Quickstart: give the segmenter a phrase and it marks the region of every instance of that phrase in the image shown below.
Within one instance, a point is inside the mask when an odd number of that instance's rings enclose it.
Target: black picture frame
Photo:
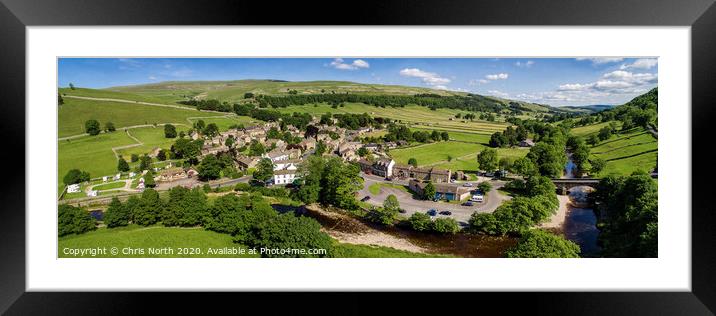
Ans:
[[[4,139],[6,164],[3,173],[6,186],[0,194],[2,214],[0,221],[0,310],[9,314],[113,314],[145,302],[143,313],[155,309],[167,312],[173,309],[184,311],[200,307],[205,313],[212,307],[169,303],[197,301],[186,293],[178,293],[170,299],[151,293],[45,293],[25,291],[25,191],[33,189],[26,187],[25,175],[30,166],[25,163],[25,26],[136,25],[328,25],[504,25],[565,26],[624,25],[647,26],[691,26],[692,80],[692,166],[709,166],[709,146],[694,146],[708,143],[711,120],[714,114],[716,59],[716,9],[713,0],[619,0],[597,1],[582,0],[524,1],[374,1],[349,2],[323,1],[268,2],[254,1],[196,1],[180,3],[168,0],[96,0],[92,1],[74,0],[0,0],[0,82],[1,117],[0,134],[17,136]],[[707,197],[712,186],[706,180],[693,177],[693,170],[684,170],[692,174],[691,197],[692,217],[692,292],[606,293],[483,293],[470,296],[468,304],[489,312],[488,306],[501,306],[500,299],[520,300],[520,304],[511,304],[511,311],[542,311],[551,314],[712,314],[716,309],[716,253],[714,249],[716,216]],[[371,299],[347,299],[344,295],[323,293],[318,295],[325,302],[343,302],[343,314],[372,309]],[[273,300],[288,298],[316,302],[316,294],[285,294],[271,296]],[[255,294],[242,293],[239,302],[256,302],[261,299]],[[224,293],[210,300],[235,302],[235,296]],[[411,300],[420,302],[426,299],[416,294]]]

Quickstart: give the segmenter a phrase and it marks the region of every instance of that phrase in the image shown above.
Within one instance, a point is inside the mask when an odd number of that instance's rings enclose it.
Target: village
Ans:
[[[103,176],[84,183],[78,183],[67,186],[65,199],[87,200],[100,196],[141,193],[144,189],[150,186],[159,191],[165,191],[177,186],[191,188],[208,186],[213,189],[231,187],[238,183],[248,183],[255,180],[252,176],[262,159],[269,159],[273,167],[271,177],[259,184],[267,187],[278,186],[292,187],[300,178],[299,167],[304,160],[320,151],[322,156],[340,157],[343,161],[353,163],[360,167],[361,175],[364,179],[364,186],[355,198],[368,205],[381,206],[388,194],[396,195],[403,206],[401,212],[407,215],[417,212],[426,212],[434,216],[451,216],[465,224],[478,206],[483,206],[480,211],[491,212],[509,197],[496,191],[482,192],[477,187],[478,183],[491,180],[494,187],[499,188],[505,183],[493,178],[493,174],[478,176],[469,179],[465,172],[439,168],[397,164],[388,153],[391,149],[401,148],[410,145],[405,141],[367,142],[374,139],[364,135],[385,133],[384,128],[362,127],[354,130],[339,127],[334,117],[332,124],[322,124],[315,116],[310,123],[317,128],[311,136],[296,127],[275,122],[266,122],[253,126],[232,128],[209,137],[194,129],[184,136],[191,140],[202,140],[203,144],[198,157],[199,162],[209,155],[231,155],[233,166],[240,176],[232,178],[225,176],[215,179],[201,181],[197,167],[170,160],[161,166]],[[424,198],[424,189],[429,182],[435,190],[434,197]],[[283,138],[292,137],[301,141],[290,143],[270,136],[278,133]],[[264,149],[261,154],[248,150],[252,145]],[[158,149],[147,155],[153,159],[158,155]]]

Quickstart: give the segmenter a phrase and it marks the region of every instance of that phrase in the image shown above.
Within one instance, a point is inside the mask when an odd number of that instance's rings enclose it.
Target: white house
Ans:
[[[67,193],[75,193],[80,192],[80,185],[78,184],[72,184],[67,187]]]
[[[274,172],[273,180],[274,184],[288,184],[292,183],[295,179],[296,174],[296,170],[295,168],[293,169],[286,169],[275,171]]]
[[[119,180],[121,177],[121,173],[119,173],[114,176],[114,180]]]
[[[87,196],[90,197],[96,197],[98,193],[98,191],[96,190],[91,190],[87,192]]]

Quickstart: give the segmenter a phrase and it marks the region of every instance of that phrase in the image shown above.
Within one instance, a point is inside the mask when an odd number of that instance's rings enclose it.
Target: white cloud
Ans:
[[[656,58],[640,58],[630,64],[624,64],[619,68],[623,70],[626,69],[649,69],[656,66],[658,62]]]
[[[442,77],[435,73],[423,71],[417,68],[405,68],[399,72],[401,76],[410,77],[420,78],[425,84],[433,86],[444,86],[452,81],[447,78]]]
[[[559,85],[557,91],[600,91],[615,94],[632,93],[645,90],[645,86],[650,86],[658,82],[658,78],[657,74],[651,73],[634,73],[622,70],[616,70],[603,75],[601,79],[591,83],[571,83]]]
[[[158,78],[152,75],[151,75],[147,78],[150,80],[157,80]]]
[[[488,80],[504,80],[508,78],[509,76],[509,74],[505,73],[501,73],[497,74],[493,74],[487,75],[484,77]]]
[[[534,65],[534,61],[530,60],[529,61],[523,62],[518,61],[518,62],[515,63],[515,66],[519,67],[523,67],[528,68]]]
[[[355,70],[364,68],[368,68],[370,67],[369,63],[363,60],[359,59],[354,60],[353,62],[349,64],[344,62],[345,61],[341,58],[336,58],[328,65],[336,69],[345,70]]]
[[[623,61],[623,58],[603,57],[598,57],[594,58],[576,58],[576,60],[583,61],[583,60],[587,60],[591,61],[594,65],[598,65],[603,64],[620,62]]]
[[[509,98],[509,94],[508,93],[497,90],[488,90],[486,94],[501,98]]]

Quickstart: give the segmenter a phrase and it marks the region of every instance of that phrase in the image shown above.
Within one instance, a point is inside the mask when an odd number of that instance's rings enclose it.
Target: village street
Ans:
[[[453,213],[448,216],[455,219],[463,225],[467,224],[470,217],[474,212],[478,212],[483,213],[492,212],[505,201],[512,198],[496,190],[500,188],[507,182],[500,180],[493,180],[489,178],[479,177],[477,181],[465,181],[460,184],[471,183],[476,189],[478,182],[488,181],[492,184],[493,189],[485,195],[485,202],[479,203],[475,203],[474,206],[465,206],[455,203],[441,202],[437,202],[415,199],[411,193],[403,190],[386,186],[381,186],[379,195],[370,194],[369,187],[376,183],[387,183],[395,185],[403,185],[407,186],[408,180],[399,180],[387,181],[382,177],[360,173],[364,180],[363,188],[359,192],[358,200],[366,196],[370,197],[367,203],[377,206],[381,206],[386,198],[391,194],[395,195],[400,203],[400,207],[405,210],[404,216],[409,216],[416,212],[420,212],[424,213],[431,209],[436,209],[438,212],[446,210]],[[446,215],[437,215],[437,217],[443,217]]]

